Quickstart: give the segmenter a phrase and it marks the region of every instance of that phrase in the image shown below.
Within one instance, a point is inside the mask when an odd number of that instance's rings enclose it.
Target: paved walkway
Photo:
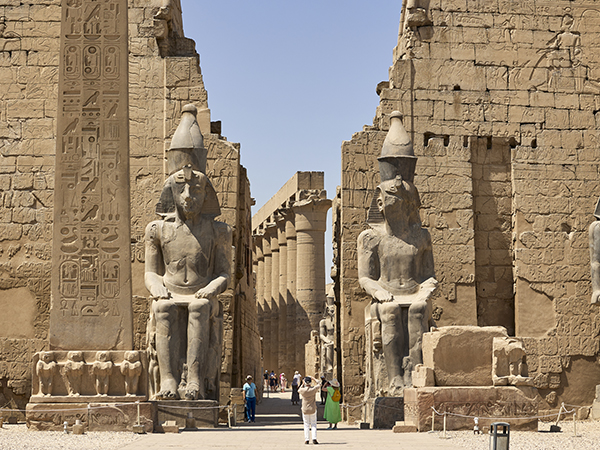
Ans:
[[[243,423],[233,428],[202,429],[197,431],[187,431],[176,434],[149,434],[121,448],[125,450],[186,449],[210,448],[215,449],[240,449],[259,450],[264,449],[279,450],[305,448],[300,407],[291,405],[290,398],[291,392],[270,394],[257,408],[256,422],[252,424]],[[352,449],[368,449],[372,446],[378,449],[460,450],[450,441],[439,439],[438,434],[418,433],[396,434],[388,430],[360,430],[355,426],[339,424],[337,430],[326,430],[327,423],[319,419],[317,439],[320,447]],[[318,418],[322,419],[322,409],[320,408]]]

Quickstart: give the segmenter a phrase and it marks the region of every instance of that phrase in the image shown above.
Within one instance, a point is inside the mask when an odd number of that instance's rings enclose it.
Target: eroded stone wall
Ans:
[[[597,305],[590,305],[588,226],[593,220],[594,205],[600,193],[597,118],[600,70],[597,48],[600,41],[600,3],[579,1],[431,1],[421,2],[427,10],[427,20],[408,23],[403,9],[399,36],[389,80],[378,85],[380,103],[373,122],[342,145],[342,236],[340,244],[340,280],[344,387],[349,403],[356,402],[363,391],[364,334],[363,311],[369,300],[358,285],[356,267],[356,238],[365,226],[366,212],[378,180],[376,164],[392,110],[401,110],[418,158],[415,183],[421,195],[423,224],[432,234],[437,279],[440,283],[433,314],[439,325],[502,325],[526,341],[529,369],[544,397],[591,405],[600,376],[597,368],[599,324]]]
[[[50,296],[50,270],[53,206],[54,168],[61,5],[60,0],[0,0],[0,309],[11,312],[22,301],[17,315],[10,313],[10,321],[22,323],[18,337],[10,331],[0,332],[0,337],[23,339],[24,344],[47,339]],[[154,211],[164,180],[164,153],[177,126],[183,104],[194,103],[198,109],[198,121],[208,149],[208,174],[216,189],[222,210],[220,219],[234,227],[236,273],[243,274],[239,264],[246,264],[243,255],[250,247],[250,193],[247,175],[240,163],[240,145],[228,142],[221,134],[220,123],[211,123],[207,92],[204,86],[194,42],[183,36],[180,0],[129,0],[129,77],[131,221],[134,329],[134,348],[144,349],[149,302],[143,279],[144,248],[143,241],[145,225],[156,218]],[[221,389],[241,385],[240,372],[258,374],[260,344],[257,329],[252,277],[235,277],[229,293],[232,301],[225,301],[226,341],[223,357]],[[18,382],[21,372],[3,369],[2,377]],[[9,314],[0,316],[0,329],[9,330],[3,322],[9,320]],[[247,356],[242,359],[241,347],[247,347]],[[26,397],[31,389],[24,389]],[[169,10],[161,9],[167,3]]]

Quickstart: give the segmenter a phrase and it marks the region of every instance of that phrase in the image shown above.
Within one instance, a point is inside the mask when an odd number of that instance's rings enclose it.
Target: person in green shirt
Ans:
[[[328,392],[324,410],[324,418],[329,424],[328,429],[337,429],[337,423],[341,421],[341,411],[339,403],[341,399],[340,386],[339,382],[335,379],[333,379],[328,386],[322,389]]]

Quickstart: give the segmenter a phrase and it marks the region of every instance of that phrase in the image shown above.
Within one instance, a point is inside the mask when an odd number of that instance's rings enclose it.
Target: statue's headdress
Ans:
[[[170,148],[166,151],[167,169],[168,175],[171,175],[189,164],[193,170],[206,174],[207,151],[204,147],[203,137],[196,118],[197,114],[197,108],[192,104],[188,104],[183,107],[180,122],[172,138]]]
[[[367,219],[367,223],[373,226],[383,224],[384,220],[383,216],[378,206],[377,201],[380,195],[383,186],[388,184],[392,180],[396,180],[390,185],[394,185],[403,181],[413,183],[417,159],[414,155],[414,150],[411,140],[402,123],[402,113],[395,111],[390,114],[390,127],[383,144],[381,155],[378,159],[379,165],[381,184],[377,188],[372,199],[368,212]],[[417,192],[417,202],[420,203]]]
[[[196,118],[197,110],[193,104],[187,104],[182,110],[181,120],[173,136],[170,147],[167,151],[166,156],[168,177],[164,184],[160,199],[156,207],[156,214],[166,216],[175,212],[176,208],[171,187],[175,182],[189,181],[197,177],[205,186],[206,194],[201,214],[215,217],[221,214],[216,192],[206,173],[207,151],[204,147],[203,138]]]
[[[402,123],[402,114],[397,111],[393,111],[390,117],[390,128],[383,144],[381,155],[378,159],[379,163],[380,175],[381,181],[391,180],[396,178],[397,175],[401,175],[402,179],[412,183],[414,179],[415,170],[417,159],[414,155],[413,146],[409,136]]]

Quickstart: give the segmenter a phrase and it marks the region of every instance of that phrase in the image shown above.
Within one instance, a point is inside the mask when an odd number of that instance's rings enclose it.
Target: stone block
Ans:
[[[408,424],[402,421],[399,421],[393,426],[392,431],[395,433],[409,433],[418,432],[416,425]]]
[[[216,428],[218,425],[218,416],[219,406],[217,401],[211,400],[197,400],[195,401],[179,400],[168,401],[164,400],[154,402],[157,412],[157,427],[154,431],[163,432],[161,428],[165,422],[174,421],[178,427],[184,428],[186,425],[186,420],[190,411],[195,421],[196,428]]]
[[[377,397],[367,404],[366,421],[372,424],[372,429],[392,429],[397,421],[404,421],[404,397]]]
[[[440,415],[436,415],[435,422],[435,428],[439,430],[443,425],[443,414],[447,412],[447,430],[472,430],[474,425],[474,417],[479,418],[480,429],[486,429],[494,422],[501,421],[509,423],[512,429],[537,431],[537,418],[539,406],[543,400],[539,395],[537,389],[530,387],[437,387],[411,388],[405,389],[404,394],[405,405],[404,410],[406,423],[415,423],[419,431],[427,431],[431,429],[432,406]]]
[[[493,338],[498,337],[507,337],[506,329],[501,327],[449,326],[437,328],[433,331],[423,335],[423,361],[424,365],[433,369],[435,373],[435,385],[440,386],[492,386],[492,360]]]
[[[133,403],[122,404],[118,403],[46,403],[42,404],[28,403],[26,409],[26,422],[29,429],[37,431],[62,431],[64,422],[68,423],[69,428],[79,420],[88,431],[133,431],[133,427],[138,423],[137,405]],[[148,402],[140,402],[139,406],[140,414],[140,423],[146,432],[150,432],[154,429],[155,406]]]
[[[435,386],[435,379],[434,370],[431,368],[420,364],[415,367],[415,369],[412,373],[412,377],[413,387],[422,387]]]

